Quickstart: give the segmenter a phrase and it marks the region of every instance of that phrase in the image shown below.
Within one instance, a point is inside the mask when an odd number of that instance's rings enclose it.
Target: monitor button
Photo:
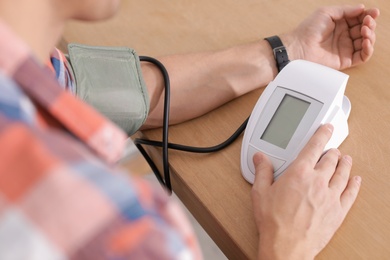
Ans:
[[[253,162],[253,157],[255,153],[260,152],[260,150],[258,150],[255,148],[251,146],[249,146],[248,149],[248,153],[247,162],[250,170],[254,175],[255,173],[255,168]],[[273,165],[274,171],[275,172],[281,168],[284,164],[286,161],[269,155],[265,153],[269,158],[270,160]]]

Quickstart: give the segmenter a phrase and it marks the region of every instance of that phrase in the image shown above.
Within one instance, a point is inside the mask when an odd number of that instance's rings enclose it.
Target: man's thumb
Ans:
[[[273,183],[273,173],[274,173],[272,164],[268,157],[264,154],[260,152],[259,152],[255,154],[253,158],[253,162],[255,167],[255,176],[254,185],[269,186]]]

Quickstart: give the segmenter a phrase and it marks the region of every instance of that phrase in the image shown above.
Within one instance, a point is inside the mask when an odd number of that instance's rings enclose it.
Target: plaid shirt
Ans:
[[[202,257],[192,231],[181,210],[161,191],[140,180],[133,178],[112,164],[121,156],[126,137],[123,132],[88,106],[80,101],[63,88],[73,89],[72,80],[67,71],[65,59],[62,53],[55,51],[52,58],[50,67],[40,65],[33,57],[30,50],[5,24],[0,21],[0,236],[0,259],[150,259],[196,259]]]

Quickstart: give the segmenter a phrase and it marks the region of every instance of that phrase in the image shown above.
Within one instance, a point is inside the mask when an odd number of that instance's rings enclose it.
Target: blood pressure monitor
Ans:
[[[243,176],[248,182],[253,183],[255,171],[253,160],[254,154],[260,151],[268,156],[274,167],[274,178],[279,177],[296,157],[320,125],[330,122],[334,127],[333,134],[324,151],[333,148],[337,148],[349,134],[347,120],[349,116],[351,105],[349,100],[344,94],[349,76],[336,70],[314,63],[302,60],[296,60],[289,63],[265,89],[255,106],[252,112],[245,132],[241,149],[241,168]]]

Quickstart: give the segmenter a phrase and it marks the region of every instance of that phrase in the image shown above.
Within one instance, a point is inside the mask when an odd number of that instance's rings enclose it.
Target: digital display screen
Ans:
[[[274,115],[271,119],[267,127],[261,137],[261,139],[279,147],[285,149],[290,141],[311,103],[297,98],[290,95],[286,94],[283,98],[276,111]]]

